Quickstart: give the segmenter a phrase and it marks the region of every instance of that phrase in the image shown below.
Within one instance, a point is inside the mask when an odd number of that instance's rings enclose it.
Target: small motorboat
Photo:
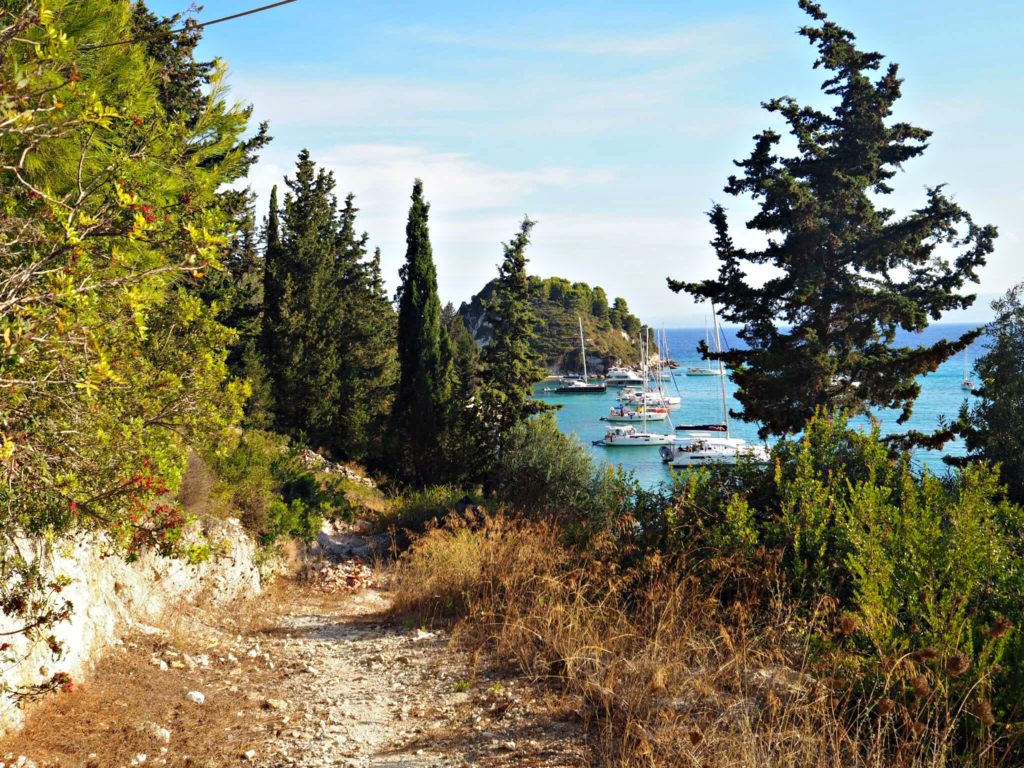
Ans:
[[[628,422],[632,423],[650,421],[660,421],[665,420],[668,416],[668,410],[664,408],[658,408],[639,406],[633,408],[623,405],[618,406],[614,406],[610,409],[609,414],[604,420],[611,422]]]
[[[674,435],[640,431],[632,426],[619,426],[611,425],[602,439],[593,441],[594,445],[609,447],[634,447],[657,446],[668,446],[675,442]]]

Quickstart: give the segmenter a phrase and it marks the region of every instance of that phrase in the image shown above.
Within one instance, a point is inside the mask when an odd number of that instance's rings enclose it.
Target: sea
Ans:
[[[560,406],[555,414],[560,430],[577,438],[597,460],[619,465],[634,473],[643,486],[651,488],[671,479],[671,471],[661,460],[657,446],[605,448],[591,443],[603,436],[608,423],[601,420],[617,402],[618,389],[610,388],[603,394],[560,395],[543,391],[553,384],[549,381],[536,386],[538,399]],[[909,421],[897,425],[898,410],[878,410],[873,413],[883,434],[915,430],[926,432],[938,427],[942,419],[953,420],[965,401],[971,403],[975,397],[961,387],[967,370],[973,379],[973,361],[986,351],[986,338],[983,334],[966,351],[946,361],[935,372],[920,377],[921,392]],[[682,405],[670,413],[673,424],[719,423],[722,419],[721,382],[718,376],[685,376],[686,368],[707,366],[697,350],[697,344],[705,338],[705,328],[669,328],[664,331],[667,341],[668,358],[680,364],[671,381],[662,382],[667,394],[682,396]],[[943,339],[954,339],[978,325],[949,323],[932,325],[921,333],[898,333],[895,343],[901,346],[931,345]],[[962,456],[965,451],[962,441],[950,441],[942,450],[918,450],[912,458],[917,468],[941,475],[949,471],[943,456]],[[730,419],[731,434],[758,443],[757,425]],[[736,337],[736,329],[722,328],[723,348],[740,348],[744,345]],[[736,388],[727,375],[726,389],[729,408],[739,411],[740,406],[733,396]],[[649,423],[649,431],[670,431],[668,424]],[[850,421],[854,427],[868,428],[864,417]]]

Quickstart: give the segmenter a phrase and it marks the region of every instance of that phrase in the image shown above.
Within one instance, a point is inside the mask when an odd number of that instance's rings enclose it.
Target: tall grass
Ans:
[[[822,768],[944,768],[955,765],[1009,765],[1005,744],[992,737],[972,740],[967,754],[958,735],[967,720],[976,718],[962,697],[933,684],[908,703],[883,688],[855,686],[857,656],[843,654],[829,638],[854,630],[834,600],[823,599],[809,616],[786,599],[778,559],[765,553],[756,569],[741,558],[696,559],[686,552],[669,557],[653,554],[637,558],[634,566],[620,567],[622,538],[612,532],[586,549],[568,547],[554,524],[494,515],[478,526],[456,516],[420,537],[395,566],[395,612],[427,621],[459,619],[455,636],[470,647],[489,649],[539,682],[554,685],[578,711],[591,737],[596,764],[612,766],[818,766]],[[901,677],[903,665],[916,665],[921,676],[925,662],[909,658],[889,661],[893,677]]]

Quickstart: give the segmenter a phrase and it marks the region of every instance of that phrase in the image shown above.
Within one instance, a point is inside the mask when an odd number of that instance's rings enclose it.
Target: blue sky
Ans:
[[[532,272],[601,284],[649,322],[700,325],[704,309],[667,290],[664,277],[696,279],[715,273],[705,212],[713,200],[730,208],[741,243],[748,237],[740,224],[752,207],[721,192],[734,160],[747,156],[755,133],[774,123],[759,102],[783,94],[820,105],[820,73],[811,69],[815,52],[795,31],[808,18],[789,0],[694,2],[521,2],[514,4],[300,0],[288,6],[207,29],[201,53],[227,59],[233,97],[255,105],[255,118],[269,120],[274,141],[250,176],[252,187],[263,196],[291,169],[300,148],[335,171],[340,193],[355,192],[363,226],[383,251],[385,272],[393,288],[404,252],[404,223],[413,177],[422,177],[432,208],[432,236],[442,297],[459,303],[493,277],[502,248],[525,213],[538,221],[530,254]],[[976,307],[949,320],[982,320],[989,316],[987,301],[1024,277],[1023,175],[1024,61],[1020,7],[1012,2],[834,0],[823,4],[833,19],[856,32],[860,46],[880,51],[901,65],[905,93],[895,117],[935,131],[929,151],[898,175],[892,205],[906,211],[923,200],[925,186],[942,183],[978,221],[999,226],[997,251],[983,272]],[[207,3],[198,19],[211,19],[261,4],[219,0]],[[163,14],[184,9],[184,0],[158,0],[150,5]]]

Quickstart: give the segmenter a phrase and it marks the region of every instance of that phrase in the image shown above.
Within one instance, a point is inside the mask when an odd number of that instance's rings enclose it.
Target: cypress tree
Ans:
[[[771,129],[757,135],[751,156],[737,164],[742,174],[730,177],[725,191],[733,196],[749,195],[760,203],[760,210],[746,225],[765,234],[769,244],[758,250],[741,249],[732,242],[725,208],[716,204],[708,214],[716,232],[712,244],[720,263],[717,279],[689,283],[668,280],[671,288],[711,302],[724,320],[742,325],[739,336],[748,347],[705,356],[726,361],[738,386],[741,420],[761,422],[760,435],[798,432],[818,409],[858,413],[877,407],[901,409],[900,424],[908,419],[920,388],[915,377],[933,370],[976,338],[977,330],[930,346],[894,347],[896,330],[920,331],[948,310],[970,306],[975,297],[958,293],[966,281],[977,281],[977,271],[993,248],[995,227],[979,225],[938,186],[929,189],[923,206],[899,219],[892,209],[876,206],[876,197],[892,193],[889,183],[904,162],[923,154],[930,131],[889,119],[902,90],[897,65],[891,64],[874,80],[884,56],[856,48],[853,34],[830,21],[816,3],[803,0],[799,4],[816,22],[799,30],[819,50],[816,65],[831,72],[821,88],[839,102],[828,112],[801,105],[789,97],[765,102],[765,110],[782,115],[795,142],[796,153],[787,157],[776,152],[781,136]],[[750,264],[774,266],[780,274],[757,286],[746,278]]]
[[[536,319],[530,300],[530,283],[526,271],[526,250],[534,223],[527,217],[523,221],[518,232],[511,242],[503,244],[504,254],[492,296],[485,306],[494,330],[492,341],[482,352],[482,382],[477,394],[479,424],[492,459],[499,457],[511,431],[531,416],[549,408],[533,398],[533,385],[542,379],[546,373],[531,345],[535,332]]]
[[[450,302],[442,309],[442,324],[448,335],[451,352],[451,392],[446,420],[447,426],[443,448],[447,464],[446,479],[450,482],[466,485],[479,481],[484,466],[486,454],[480,441],[481,433],[476,422],[475,411],[476,395],[479,383],[480,350],[458,310]]]
[[[420,483],[430,483],[439,479],[443,470],[441,451],[449,393],[447,335],[441,326],[441,310],[428,227],[429,204],[423,199],[423,182],[417,178],[414,183],[406,230],[407,240],[406,260],[400,271],[401,282],[398,294],[398,314],[397,343],[400,372],[392,419],[392,460],[399,472]]]

